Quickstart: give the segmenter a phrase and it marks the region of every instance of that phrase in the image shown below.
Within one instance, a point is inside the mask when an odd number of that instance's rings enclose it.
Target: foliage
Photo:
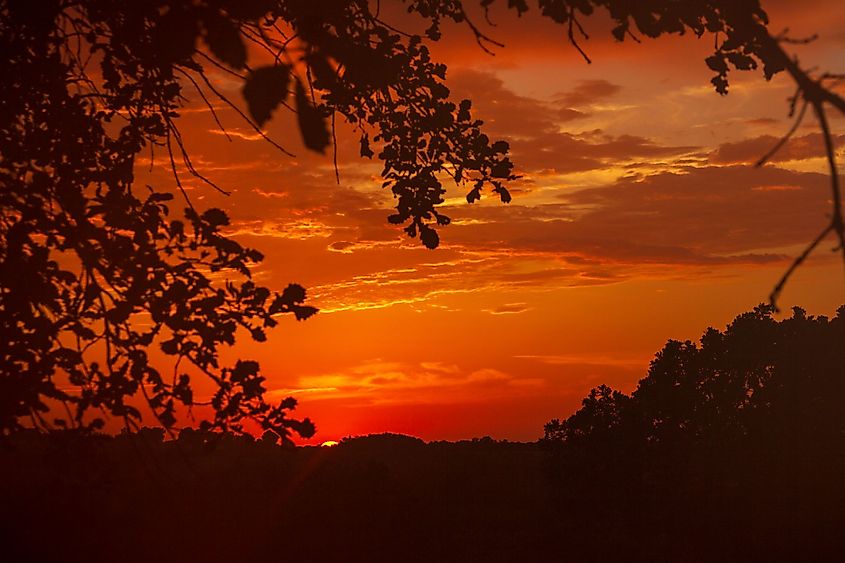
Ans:
[[[821,535],[828,534],[819,522],[833,522],[830,510],[845,498],[840,476],[845,466],[845,346],[845,305],[831,318],[810,316],[796,307],[791,318],[774,320],[772,306],[760,306],[738,317],[723,332],[709,327],[699,343],[671,341],[653,358],[647,375],[630,396],[603,386],[591,391],[580,410],[565,420],[553,420],[546,425],[543,441],[555,457],[553,467],[561,504],[576,498],[568,507],[575,510],[587,499],[612,506],[617,518],[641,519],[643,530],[658,526],[682,539],[727,529],[740,545],[755,533],[776,554],[778,542],[802,545],[816,527]],[[790,527],[791,540],[775,538],[767,531]],[[676,519],[676,514],[688,514],[698,529]]]
[[[845,428],[839,412],[845,393],[845,347],[845,306],[841,307],[834,318],[808,316],[801,308],[794,308],[792,317],[780,321],[774,320],[772,306],[760,305],[751,312],[738,316],[723,332],[710,327],[702,336],[700,344],[670,340],[651,362],[648,374],[630,396],[603,385],[591,391],[579,411],[564,421],[554,420],[545,426],[545,440],[567,444],[578,444],[604,440],[606,435],[622,433],[643,443],[658,445],[707,440],[716,443],[730,438],[782,431],[824,433],[831,437],[841,435]]]
[[[141,413],[128,399],[140,394],[164,426],[172,427],[179,407],[209,403],[215,414],[209,426],[239,430],[247,417],[288,440],[291,430],[310,436],[314,425],[287,418],[293,398],[273,407],[263,400],[263,378],[255,362],[242,361],[232,367],[219,365],[219,347],[232,344],[239,330],[260,341],[282,312],[303,320],[314,313],[299,285],[277,294],[250,281],[250,270],[263,256],[226,236],[227,215],[218,209],[196,210],[183,187],[180,168],[220,191],[193,166],[177,124],[184,89],[196,91],[216,118],[211,98],[227,103],[263,136],[262,125],[281,107],[295,111],[305,147],[323,153],[332,142],[336,115],[350,123],[360,136],[360,156],[382,160],[384,185],[396,197],[396,213],[387,218],[431,249],[440,243],[436,228],[451,221],[436,209],[444,201],[444,177],[468,189],[467,200],[473,203],[487,186],[504,202],[511,200],[505,184],[515,178],[506,141],[490,141],[470,112],[471,101],[451,102],[445,82],[446,67],[432,60],[425,42],[438,40],[444,20],[467,25],[483,48],[497,44],[478,29],[459,0],[405,0],[406,10],[427,22],[425,37],[405,34],[381,19],[377,5],[363,0],[222,0],[125,2],[117,0],[0,0],[0,44],[2,48],[0,192],[0,328],[5,345],[0,352],[0,432],[18,429],[26,416],[37,426],[66,425],[98,428],[103,422],[97,411],[134,423]],[[567,26],[569,39],[579,50],[580,17],[604,7],[617,23],[614,34],[619,41],[638,32],[649,37],[688,31],[718,36],[717,52],[706,63],[717,73],[713,85],[725,94],[729,68],[748,69],[762,63],[767,77],[786,69],[798,83],[799,94],[815,110],[827,134],[823,105],[845,106],[825,85],[828,77],[810,78],[781,48],[782,40],[767,33],[765,14],[756,0],[691,1],[540,0],[537,7],[551,21]],[[174,213],[171,190],[134,185],[135,157],[146,150],[163,152],[187,206],[181,217]],[[845,242],[833,152],[829,145],[834,190],[832,222],[805,255],[832,231]],[[242,81],[248,115],[222,93],[214,78],[221,73]],[[209,401],[197,401],[184,359],[212,381],[216,390]],[[173,377],[165,377],[153,364],[147,349],[155,344],[175,362]],[[524,0],[511,0],[507,5],[521,14],[529,8]],[[68,417],[56,417],[55,403],[64,403]],[[495,0],[480,0],[486,11]]]
[[[288,440],[291,429],[306,437],[314,432],[312,423],[287,418],[293,398],[272,407],[263,400],[262,377],[255,362],[241,361],[231,367],[219,365],[218,347],[233,344],[238,330],[248,331],[255,340],[265,340],[265,329],[277,325],[276,314],[290,313],[303,320],[316,311],[305,303],[305,289],[294,284],[277,294],[250,281],[250,267],[262,259],[261,253],[241,246],[222,232],[230,220],[220,209],[196,210],[189,201],[181,219],[171,217],[171,193],[133,185],[135,158],[143,148],[181,142],[173,121],[181,98],[176,62],[182,56],[168,41],[178,36],[146,22],[144,10],[158,11],[153,4],[97,2],[78,4],[5,2],[0,7],[0,34],[4,56],[0,99],[4,100],[2,124],[2,184],[0,317],[3,345],[0,357],[0,431],[18,429],[24,416],[37,426],[102,427],[102,413],[133,423],[142,413],[127,400],[139,393],[164,427],[174,426],[177,407],[210,404],[216,414],[208,426],[239,430],[247,416]],[[210,400],[196,400],[183,359],[216,383]],[[172,378],[155,368],[147,348],[154,343],[175,361]],[[81,58],[97,60],[103,78],[97,83],[86,74]],[[67,418],[44,419],[56,415],[55,402],[65,403]]]

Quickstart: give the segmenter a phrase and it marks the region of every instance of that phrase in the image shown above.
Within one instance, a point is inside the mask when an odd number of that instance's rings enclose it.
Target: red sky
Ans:
[[[322,313],[302,324],[286,318],[263,345],[243,339],[224,355],[260,360],[272,397],[294,396],[301,402],[296,414],[313,418],[319,431],[311,443],[374,432],[402,432],[428,439],[458,439],[487,435],[514,440],[536,440],[548,419],[570,415],[590,388],[604,382],[629,392],[645,374],[650,359],[668,338],[697,339],[707,326],[722,327],[736,315],[764,301],[793,256],[826,224],[830,195],[815,122],[810,119],[772,164],[758,170],[750,166],[789,128],[786,100],[793,88],[785,75],[767,83],[759,72],[733,73],[730,95],[722,98],[713,91],[704,58],[712,51],[712,38],[676,37],[653,41],[614,43],[600,15],[584,22],[593,39],[583,44],[594,62],[588,66],[566,42],[561,28],[535,18],[493,13],[497,26],[484,31],[507,45],[491,57],[478,48],[467,29],[450,26],[432,52],[449,67],[447,81],[455,98],[470,97],[490,136],[509,140],[521,180],[513,185],[514,202],[506,206],[490,198],[468,206],[463,191],[452,186],[446,206],[454,224],[441,231],[441,247],[431,252],[385,221],[394,200],[380,188],[379,164],[357,159],[357,140],[339,129],[340,186],[335,183],[331,158],[306,153],[290,116],[279,115],[266,126],[269,134],[298,155],[286,158],[260,139],[232,112],[221,108],[220,116],[233,141],[222,136],[207,111],[187,110],[181,124],[195,166],[233,194],[227,199],[194,182],[191,193],[195,203],[227,209],[237,239],[266,253],[256,279],[277,290],[294,281],[303,284]],[[804,65],[845,73],[845,12],[837,0],[765,3],[776,31],[788,26],[794,36],[820,34],[817,43],[796,49]],[[845,276],[829,241],[796,275],[783,294],[781,306],[801,305],[814,314],[832,314],[845,300]],[[239,85],[217,76],[235,99]],[[843,119],[834,119],[836,132],[845,134]]]

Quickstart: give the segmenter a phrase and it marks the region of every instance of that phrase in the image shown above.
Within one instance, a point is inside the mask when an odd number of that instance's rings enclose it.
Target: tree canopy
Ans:
[[[706,329],[699,342],[670,340],[655,356],[646,375],[630,395],[603,385],[592,390],[574,415],[547,423],[543,441],[554,457],[550,466],[562,509],[573,512],[586,511],[608,528],[615,522],[648,541],[664,557],[668,544],[680,549],[668,559],[687,558],[683,550],[695,545],[696,555],[690,560],[745,560],[751,557],[792,558],[784,553],[801,553],[824,559],[838,537],[829,531],[841,525],[841,503],[845,495],[840,475],[845,467],[845,410],[845,305],[839,308],[834,318],[812,316],[796,306],[791,317],[777,321],[769,304],[739,316],[723,330]],[[608,548],[612,552],[627,548],[624,535]],[[672,537],[661,545],[657,530]],[[715,533],[721,541],[712,542]]]
[[[795,307],[791,317],[780,321],[773,318],[773,307],[762,304],[752,311],[739,316],[723,331],[708,327],[699,342],[670,340],[651,362],[648,373],[630,396],[603,385],[593,389],[585,399],[580,410],[565,420],[553,420],[545,427],[545,440],[572,445],[602,441],[608,435],[635,435],[640,443],[667,444],[705,440],[713,443],[783,432],[795,435],[795,439],[821,441],[838,437],[844,431],[841,408],[845,391],[845,350],[840,344],[845,341],[845,305],[839,308],[834,318],[807,315],[803,309]]]
[[[315,313],[299,284],[276,293],[251,281],[249,272],[263,257],[224,234],[229,218],[221,209],[198,209],[183,188],[180,168],[222,192],[193,165],[177,124],[187,91],[197,92],[214,115],[213,99],[229,105],[264,137],[262,126],[278,111],[294,110],[305,146],[320,153],[331,147],[336,117],[350,123],[360,138],[360,156],[383,161],[382,181],[396,199],[396,212],[387,218],[431,249],[440,243],[437,228],[451,221],[436,208],[444,201],[446,180],[465,188],[470,204],[487,188],[505,203],[511,200],[506,184],[516,178],[507,142],[487,138],[469,100],[451,100],[444,65],[431,59],[427,43],[438,40],[445,20],[468,26],[483,49],[496,48],[459,0],[406,0],[406,10],[426,22],[424,35],[406,34],[381,18],[378,1],[224,0],[125,2],[117,0],[0,0],[0,41],[4,79],[0,85],[0,210],[0,330],[5,345],[0,352],[0,432],[17,430],[26,418],[35,426],[101,427],[106,414],[133,424],[142,414],[131,399],[138,395],[165,427],[173,427],[179,406],[209,405],[215,414],[208,427],[242,430],[246,418],[288,440],[291,434],[312,435],[313,424],[288,417],[297,402],[291,397],[274,406],[264,401],[264,378],[256,361],[242,360],[230,367],[219,363],[219,347],[232,344],[240,331],[261,342],[282,313],[304,320]],[[706,60],[717,92],[727,93],[729,70],[762,67],[766,78],[785,70],[796,81],[797,120],[813,108],[827,137],[833,195],[832,220],[795,265],[833,231],[845,243],[840,194],[825,108],[845,109],[845,102],[828,87],[831,76],[810,77],[782,48],[788,38],[769,34],[766,14],[757,0],[688,1],[538,0],[537,10],[566,29],[569,40],[584,56],[582,18],[603,8],[617,24],[612,33],[619,41],[687,32],[716,36],[716,52]],[[137,186],[134,171],[139,153],[160,153],[171,168],[174,186]],[[218,72],[241,81],[246,112],[214,82]],[[197,398],[185,363],[211,380],[216,390],[209,399]],[[174,362],[172,375],[155,366],[148,349],[155,345]],[[509,0],[507,7],[521,14],[530,8],[524,0]],[[477,6],[487,11],[496,0],[481,0]],[[283,153],[287,149],[267,137]]]

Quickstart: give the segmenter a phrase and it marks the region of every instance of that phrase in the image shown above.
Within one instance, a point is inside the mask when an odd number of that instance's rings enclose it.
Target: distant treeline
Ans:
[[[391,434],[346,439],[333,448],[276,446],[274,435],[258,438],[185,429],[172,441],[159,428],[115,436],[20,432],[0,444],[0,558],[5,561],[168,562],[334,561],[401,562],[480,561],[836,561],[842,556],[845,506],[845,306],[833,318],[813,317],[796,308],[792,317],[778,322],[767,307],[737,317],[725,331],[709,329],[698,343],[669,341],[633,394],[627,395],[603,386],[593,390],[575,415],[548,423],[542,440],[528,444],[479,439],[454,443],[432,442]]]

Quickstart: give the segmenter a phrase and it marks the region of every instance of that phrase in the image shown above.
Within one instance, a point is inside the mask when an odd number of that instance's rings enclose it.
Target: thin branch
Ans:
[[[189,207],[192,211],[196,211],[184,187],[181,182],[173,154],[170,138],[171,136],[169,130],[166,136],[166,144],[169,160],[175,181],[178,188],[182,194]]]
[[[278,150],[284,154],[291,157],[295,157],[295,155],[287,150],[265,134],[258,125],[253,122],[247,115],[224,95],[216,89],[206,76],[204,72],[198,72],[199,75],[216,96],[239,114],[264,140],[268,142]]]
[[[336,183],[340,186],[340,180],[338,164],[337,157],[337,142],[335,122],[335,118],[336,112],[332,111],[331,122],[332,142],[333,150],[333,163],[336,179]]]
[[[246,75],[240,74],[221,64],[201,51],[197,50],[196,53],[201,56],[205,59],[210,62],[216,67],[221,70],[229,74],[242,80],[246,80]]]
[[[845,263],[845,222],[843,218],[841,190],[839,181],[838,168],[836,162],[835,148],[824,108],[821,103],[817,103],[814,108],[816,112],[823,134],[827,158],[830,170],[832,195],[833,199],[833,214],[831,220],[831,225],[835,232],[839,241],[839,249]]]
[[[805,249],[793,262],[775,286],[769,297],[770,303],[777,313],[780,311],[777,302],[787,282],[795,271],[807,258],[824,239],[834,228],[832,223],[826,226],[822,231]]]
[[[216,111],[205,95],[198,83],[194,80],[192,76],[179,67],[174,67],[191,82],[199,94],[210,111],[217,126],[223,133],[227,139],[230,143],[232,140],[227,131],[221,122]]]
[[[574,8],[570,8],[568,31],[568,38],[570,42],[578,51],[588,64],[592,63],[590,58],[577,42],[574,32],[574,26],[576,26],[586,40],[588,37],[583,28],[577,21],[574,12]]]
[[[169,118],[166,118],[166,122],[170,131],[171,131],[179,149],[184,163],[191,175],[197,178],[217,191],[224,195],[230,195],[230,193],[220,187],[214,182],[202,174],[195,168],[185,147],[180,132]]]
[[[503,48],[505,45],[491,38],[482,32],[480,30],[469,17],[467,13],[461,9],[461,14],[463,17],[465,22],[470,28],[475,35],[476,41],[480,48],[490,55],[495,56],[495,53],[484,44],[485,42],[500,48]]]
[[[777,310],[776,302],[782,291],[783,287],[798,266],[804,261],[829,233],[834,232],[838,238],[840,251],[845,264],[845,221],[843,221],[840,183],[833,140],[826,114],[824,104],[829,103],[845,115],[845,100],[835,93],[824,87],[821,80],[815,80],[792,58],[783,50],[781,42],[770,34],[764,25],[757,24],[758,36],[762,42],[780,57],[780,62],[795,82],[806,103],[812,105],[822,130],[827,158],[829,166],[833,208],[830,222],[811,244],[799,255],[778,282],[770,295],[770,303]]]
[[[755,163],[755,167],[761,167],[766,163],[784,146],[797,130],[802,122],[806,113],[809,103],[805,100],[797,117],[789,131],[779,140],[777,144],[764,155]]]

